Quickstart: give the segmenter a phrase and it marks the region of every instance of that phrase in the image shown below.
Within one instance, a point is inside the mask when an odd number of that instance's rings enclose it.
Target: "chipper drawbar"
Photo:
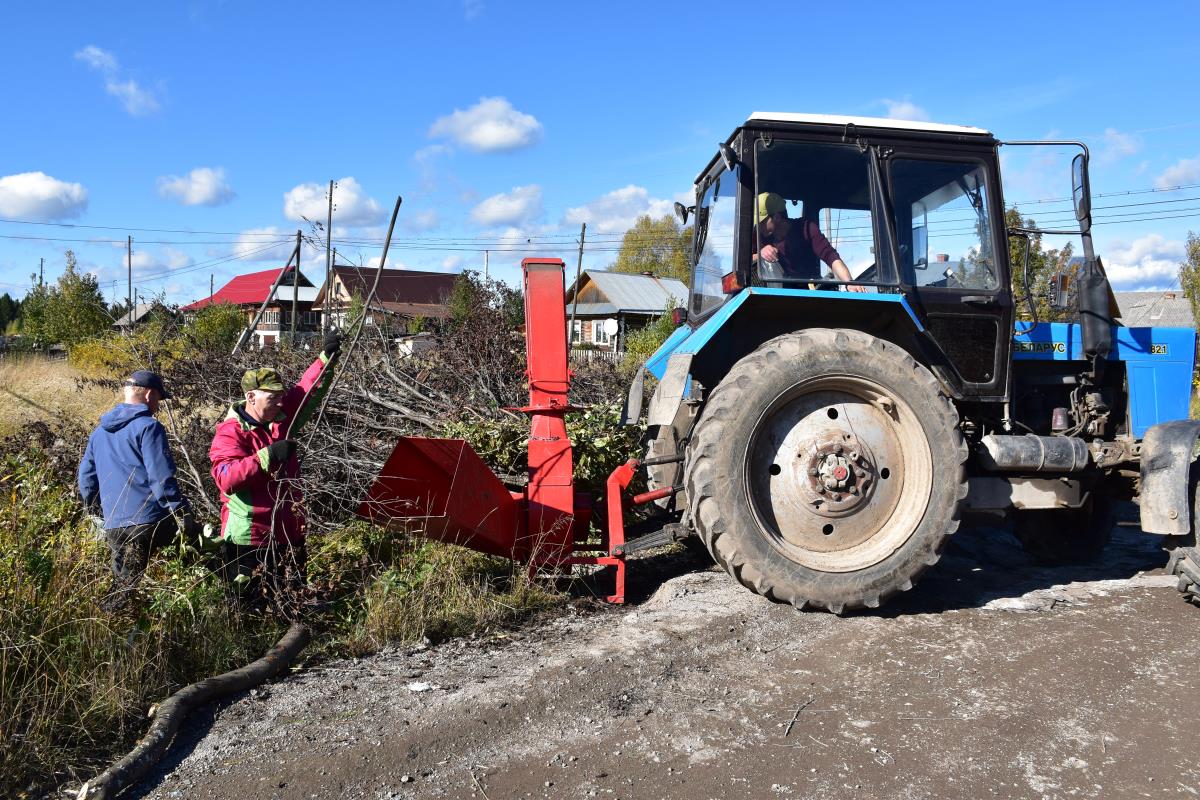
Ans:
[[[523,263],[529,405],[515,409],[530,416],[528,448],[528,483],[523,492],[510,491],[463,439],[401,437],[359,509],[359,516],[383,526],[412,530],[431,538],[528,563],[531,571],[559,572],[573,565],[604,565],[615,569],[615,588],[609,602],[624,603],[625,563],[624,506],[660,500],[673,492],[669,487],[625,499],[624,492],[643,462],[633,458],[614,471],[607,481],[607,512],[596,517],[600,541],[588,543],[593,511],[591,497],[575,490],[572,445],[566,430],[565,414],[579,409],[568,404],[571,372],[568,368],[564,295],[564,265],[560,259],[524,259]],[[676,457],[654,460],[664,463]]]

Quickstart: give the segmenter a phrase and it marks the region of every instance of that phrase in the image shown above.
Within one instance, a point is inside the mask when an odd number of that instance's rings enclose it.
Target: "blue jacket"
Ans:
[[[147,405],[120,403],[101,417],[100,425],[90,436],[78,473],[79,491],[85,505],[92,513],[102,506],[105,529],[112,529],[157,521],[187,504],[180,491],[175,478],[176,467],[168,447],[165,429],[153,416]]]

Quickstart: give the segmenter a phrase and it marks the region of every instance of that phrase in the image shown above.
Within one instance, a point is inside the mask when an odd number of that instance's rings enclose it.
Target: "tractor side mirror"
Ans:
[[[685,206],[680,202],[676,201],[674,204],[674,210],[682,225],[686,225],[690,213],[694,211],[694,206]]]
[[[926,225],[920,225],[913,228],[912,232],[913,240],[913,265],[915,269],[928,269],[928,231]]]
[[[739,161],[735,152],[731,146],[722,142],[719,146],[720,155],[727,169],[732,172]]]
[[[1079,153],[1072,161],[1073,204],[1076,217],[1080,223],[1081,233],[1089,232],[1091,223],[1090,206],[1090,184],[1088,172],[1087,157],[1085,153]]]

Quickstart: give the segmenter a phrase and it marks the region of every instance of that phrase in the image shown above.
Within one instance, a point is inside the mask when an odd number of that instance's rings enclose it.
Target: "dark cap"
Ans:
[[[171,396],[164,386],[162,379],[157,373],[145,370],[140,370],[134,372],[125,383],[126,386],[133,386],[157,390],[162,399],[169,399]]]

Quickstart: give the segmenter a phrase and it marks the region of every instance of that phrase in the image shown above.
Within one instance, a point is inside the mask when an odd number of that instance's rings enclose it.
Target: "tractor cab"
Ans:
[[[821,317],[834,314],[838,328],[878,325],[879,305],[831,310],[829,302],[883,296],[903,304],[925,340],[911,345],[932,350],[922,358],[932,360],[959,397],[999,400],[1004,395],[1013,312],[1002,193],[997,163],[998,141],[987,131],[970,127],[878,119],[816,115],[755,113],[725,141],[696,181],[694,264],[688,317],[694,330],[741,291],[783,290],[820,293]],[[900,311],[893,302],[884,317]],[[690,209],[676,208],[686,218]]]

